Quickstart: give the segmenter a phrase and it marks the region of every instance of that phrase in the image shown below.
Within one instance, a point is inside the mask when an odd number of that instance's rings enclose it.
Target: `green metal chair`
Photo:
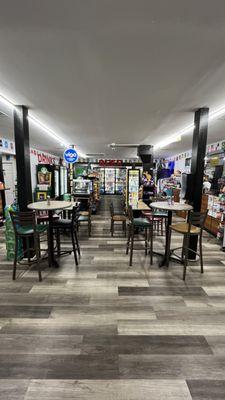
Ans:
[[[133,215],[133,211],[131,206],[128,206],[128,217],[129,221],[128,228],[128,237],[126,250],[126,254],[128,254],[130,248],[130,260],[129,265],[132,266],[133,256],[133,250],[138,250],[134,248],[134,242],[143,241],[144,239],[145,243],[145,255],[149,254],[148,253],[148,250],[150,250],[150,265],[152,265],[153,261],[153,225],[151,221],[150,221],[146,218],[134,218]],[[138,234],[140,234],[140,230],[144,230],[144,238],[135,240],[135,236],[137,228],[138,228]],[[148,244],[149,240],[150,242],[150,247]]]
[[[33,262],[37,263],[39,281],[42,281],[42,277],[40,265],[41,256],[40,239],[41,235],[48,233],[48,225],[36,224],[36,218],[35,211],[20,212],[16,212],[10,211],[10,215],[12,220],[15,236],[15,250],[13,270],[13,280],[17,279],[16,278],[16,273],[18,258],[18,243],[20,238],[24,243],[24,249],[22,258],[26,258],[24,257],[27,256],[29,267]]]

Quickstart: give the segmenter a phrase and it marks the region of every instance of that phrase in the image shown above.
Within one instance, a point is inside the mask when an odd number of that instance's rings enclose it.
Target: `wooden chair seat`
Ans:
[[[115,215],[112,217],[114,221],[118,221],[121,222],[126,221],[126,216],[124,215]]]
[[[81,211],[79,212],[80,216],[89,216],[89,211]]]
[[[171,227],[172,230],[182,234],[186,234],[188,233],[189,225],[188,223],[182,222],[184,223],[180,223],[172,224]],[[191,224],[190,234],[195,235],[195,234],[199,234],[201,230],[200,229],[199,227],[192,225]]]

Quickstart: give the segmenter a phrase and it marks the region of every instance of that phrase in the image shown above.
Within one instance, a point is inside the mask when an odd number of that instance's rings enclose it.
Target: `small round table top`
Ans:
[[[43,201],[31,203],[26,206],[30,209],[40,211],[50,211],[63,209],[67,208],[71,206],[71,202],[69,201],[50,200],[50,204],[49,205],[47,201]]]
[[[150,205],[150,207],[159,209],[163,210],[172,211],[189,211],[193,209],[193,208],[191,205],[187,204],[184,203],[184,204],[178,202],[174,202],[174,204],[169,205],[167,201],[160,201],[158,202],[152,202]]]

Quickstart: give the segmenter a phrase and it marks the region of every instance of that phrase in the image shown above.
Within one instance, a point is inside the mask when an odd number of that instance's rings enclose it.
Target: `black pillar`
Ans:
[[[2,226],[3,225],[4,211],[6,203],[5,196],[5,190],[3,189],[1,190],[0,191],[0,195],[2,203],[2,209],[3,211],[1,216],[0,217],[0,226]],[[0,153],[0,180],[3,184],[4,186],[4,175],[2,159],[2,153]]]
[[[199,108],[195,113],[195,117],[194,121],[195,125],[193,136],[192,151],[191,172],[193,185],[191,189],[192,195],[193,211],[201,211],[201,207],[203,187],[204,165],[204,160],[206,153],[207,138],[208,128],[208,120],[209,108]],[[198,249],[197,248],[197,237],[192,237],[190,241],[190,248],[194,250]],[[192,252],[190,252],[189,257],[191,259],[195,259],[195,254]]]
[[[32,190],[31,181],[30,158],[29,130],[28,115],[28,108],[24,106],[17,106],[14,111],[14,126],[15,144],[16,154],[17,176],[17,182],[18,202],[20,211],[27,211],[27,205],[32,202]]]

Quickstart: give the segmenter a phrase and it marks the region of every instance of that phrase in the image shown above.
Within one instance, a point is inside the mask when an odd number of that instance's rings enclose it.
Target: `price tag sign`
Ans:
[[[70,148],[64,151],[64,159],[66,163],[72,164],[76,162],[78,158],[78,155],[76,150],[72,148]]]

